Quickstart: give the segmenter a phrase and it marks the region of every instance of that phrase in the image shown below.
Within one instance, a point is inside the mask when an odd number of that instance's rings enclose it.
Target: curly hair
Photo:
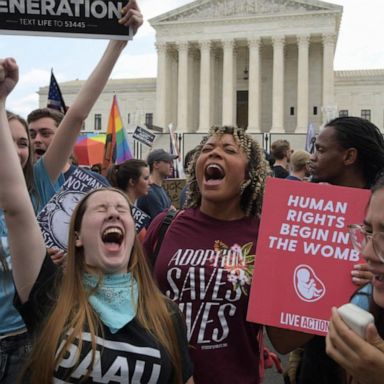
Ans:
[[[208,133],[203,139],[197,148],[189,165],[189,176],[188,180],[189,190],[186,205],[188,207],[195,208],[201,206],[201,193],[197,181],[195,168],[196,162],[200,155],[203,147],[209,138],[213,136],[221,137],[225,134],[231,134],[235,141],[244,152],[248,158],[247,170],[250,182],[243,191],[240,203],[241,208],[244,212],[246,216],[253,216],[261,214],[261,210],[266,178],[268,174],[269,168],[267,161],[265,160],[263,152],[259,145],[250,135],[246,134],[244,129],[231,126],[213,126]]]

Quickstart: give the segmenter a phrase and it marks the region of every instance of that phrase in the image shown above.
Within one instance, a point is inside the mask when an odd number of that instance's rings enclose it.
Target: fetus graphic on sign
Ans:
[[[324,285],[322,281],[317,277],[314,271],[310,266],[306,265],[300,265],[295,268],[293,281],[295,290],[300,299],[307,302],[314,302],[320,300],[324,295],[326,290]]]

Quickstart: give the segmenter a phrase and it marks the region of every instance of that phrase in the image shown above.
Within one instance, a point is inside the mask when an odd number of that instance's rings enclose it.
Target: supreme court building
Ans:
[[[174,120],[179,130],[190,132],[205,131],[213,124],[244,126],[251,132],[306,132],[309,121],[320,123],[325,112],[335,110],[334,79],[333,60],[343,7],[318,1],[252,0],[200,0],[150,20],[157,33],[158,65],[156,104],[156,125],[164,126]]]
[[[353,115],[368,118],[383,130],[384,110],[384,70],[334,71],[333,62],[343,10],[341,6],[316,0],[198,0],[151,19],[150,23],[156,31],[156,45],[158,57],[158,78],[144,79],[117,79],[111,80],[87,120],[85,126],[85,131],[106,130],[113,93],[118,95],[121,114],[128,130],[138,124],[156,125],[165,129],[172,122],[179,133],[204,133],[213,125],[236,125],[244,127],[251,133],[304,134],[311,123],[318,127],[329,119],[341,115]],[[72,81],[60,85],[66,101],[72,101],[83,81]],[[48,86],[40,89],[40,105],[45,105]]]

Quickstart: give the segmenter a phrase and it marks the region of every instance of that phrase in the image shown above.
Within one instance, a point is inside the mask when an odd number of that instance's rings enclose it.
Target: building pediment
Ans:
[[[342,7],[338,5],[316,0],[217,0],[197,0],[176,9],[172,11],[158,16],[149,21],[154,26],[164,23],[181,22],[195,21],[213,19],[239,18],[253,16],[271,16],[325,12],[342,12]]]

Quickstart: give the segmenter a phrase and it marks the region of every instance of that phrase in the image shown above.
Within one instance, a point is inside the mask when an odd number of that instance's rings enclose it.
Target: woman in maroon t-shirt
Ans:
[[[197,383],[260,383],[259,362],[260,352],[257,339],[261,326],[246,321],[248,298],[253,269],[264,185],[268,172],[268,165],[258,144],[242,129],[231,127],[214,127],[198,148],[189,167],[190,175],[187,208],[176,215],[169,227],[163,240],[154,268],[154,272],[161,290],[177,304],[185,316],[191,356],[194,364],[194,378]],[[162,213],[154,220],[149,228],[144,244],[148,256],[153,252],[158,236],[158,232],[166,213]]]

